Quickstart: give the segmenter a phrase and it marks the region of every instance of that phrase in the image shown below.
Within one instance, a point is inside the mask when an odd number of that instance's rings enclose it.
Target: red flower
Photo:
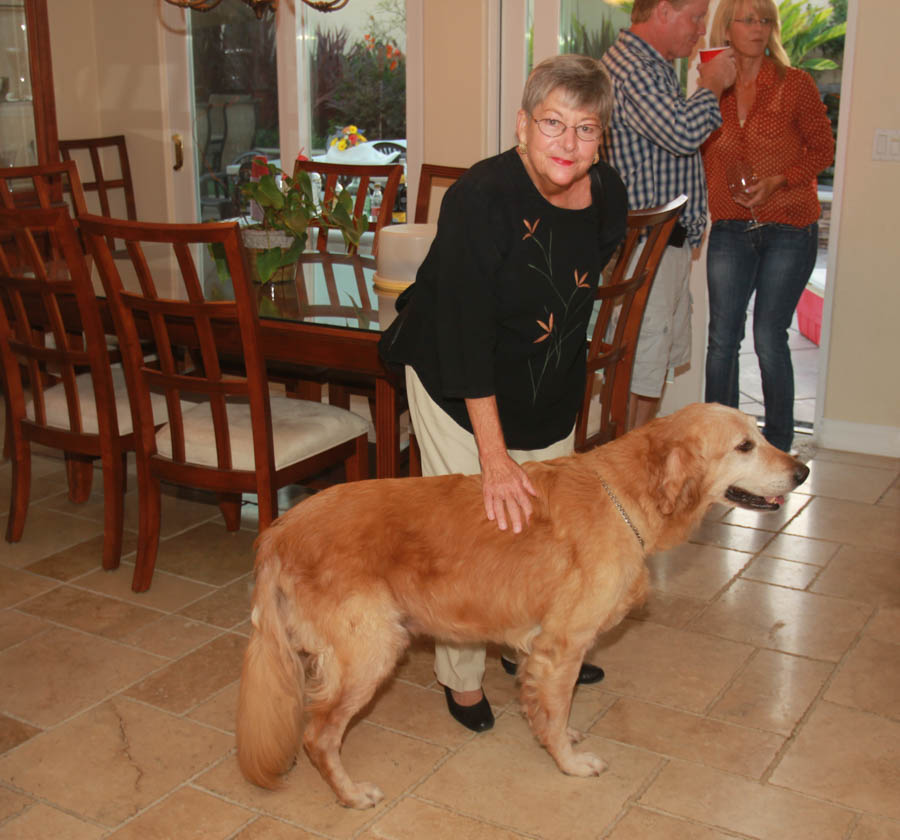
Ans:
[[[259,178],[269,174],[267,159],[264,155],[258,155],[253,158],[251,164],[251,178]]]

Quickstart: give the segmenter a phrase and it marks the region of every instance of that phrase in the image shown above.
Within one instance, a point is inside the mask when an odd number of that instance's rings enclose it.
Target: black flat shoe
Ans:
[[[576,683],[579,684],[593,684],[604,680],[605,673],[603,669],[590,663],[582,663]],[[503,669],[510,675],[516,675],[517,664],[501,656],[500,659]]]
[[[444,686],[445,694],[449,711],[452,717],[465,727],[475,732],[487,731],[493,727],[495,720],[490,705],[485,696],[476,704],[467,706],[461,705],[455,701],[449,688]]]

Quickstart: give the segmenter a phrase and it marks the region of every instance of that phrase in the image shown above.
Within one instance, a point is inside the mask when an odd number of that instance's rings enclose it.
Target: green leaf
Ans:
[[[296,237],[301,238],[304,246],[306,240],[309,217],[303,208],[294,208],[284,213],[283,218],[283,222],[286,229]]]
[[[278,187],[273,176],[267,175],[261,178],[258,183],[259,193],[257,200],[262,206],[267,206],[272,207],[278,210],[284,208],[285,196]]]
[[[296,239],[290,248],[284,252],[282,265],[289,265],[297,262],[299,259],[305,247],[305,240]]]
[[[781,39],[792,65],[808,70],[835,69],[837,63],[823,64],[831,59],[807,58],[809,53],[828,43],[845,35],[846,27],[845,22],[832,26],[828,25],[832,17],[831,7],[816,9],[803,0],[783,0],[779,5],[779,14],[781,21]]]
[[[799,69],[820,71],[825,70],[837,69],[838,65],[833,60],[825,58],[814,58],[812,59],[803,59],[799,65],[797,65]]]
[[[351,213],[354,205],[354,196],[347,188],[340,193],[338,197],[338,203],[347,210],[348,213]]]
[[[214,242],[209,245],[210,253],[214,261],[216,272],[218,277],[223,283],[227,283],[231,278],[224,247],[224,243],[220,242]]]
[[[278,269],[296,263],[303,249],[303,244],[298,239],[289,249],[285,250],[277,246],[257,253],[256,263],[258,278],[261,283],[268,283]]]
[[[314,206],[314,199],[312,183],[309,172],[300,169],[293,180],[292,188],[299,192],[308,205]]]
[[[844,35],[846,31],[846,23],[841,23],[818,34],[809,41],[807,49],[812,50],[821,45]]]

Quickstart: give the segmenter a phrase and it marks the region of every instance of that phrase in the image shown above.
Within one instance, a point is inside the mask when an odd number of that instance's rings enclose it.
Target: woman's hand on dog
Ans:
[[[496,521],[499,530],[506,530],[511,522],[513,533],[519,534],[528,522],[533,511],[530,497],[538,495],[524,470],[504,451],[491,456],[481,457],[483,498],[487,516],[490,521]]]
[[[484,506],[488,519],[496,522],[500,530],[506,530],[511,521],[513,533],[520,533],[532,514],[532,507],[529,496],[538,495],[523,469],[509,456],[502,430],[495,396],[476,398],[467,398],[465,402],[472,425],[481,464]]]

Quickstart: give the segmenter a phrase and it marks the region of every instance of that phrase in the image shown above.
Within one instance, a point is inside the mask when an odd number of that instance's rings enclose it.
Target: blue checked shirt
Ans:
[[[700,88],[688,99],[683,94],[673,67],[658,51],[628,30],[623,30],[601,59],[614,84],[614,103],[610,123],[601,145],[601,154],[618,172],[627,186],[630,209],[643,209],[670,201],[684,192],[689,198],[680,220],[687,230],[688,240],[692,246],[700,246],[707,219],[707,195],[705,175],[699,147],[722,122],[717,97],[708,89]]]

